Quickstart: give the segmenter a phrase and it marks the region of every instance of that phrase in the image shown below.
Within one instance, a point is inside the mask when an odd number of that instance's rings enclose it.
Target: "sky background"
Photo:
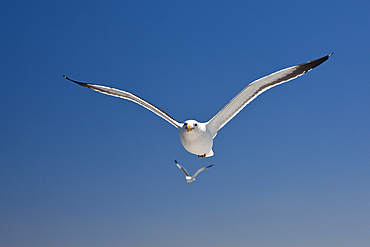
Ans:
[[[362,1],[210,1],[4,1],[0,10],[0,62],[1,83],[0,112],[0,246],[206,246],[370,246],[370,83],[369,79],[370,1]],[[324,56],[336,52],[328,61],[301,77],[263,93],[243,110],[218,133],[214,143],[214,157],[201,159],[183,149],[174,127],[147,110],[131,102],[97,93],[63,79],[64,74],[76,80],[111,86],[134,93],[162,109],[179,121],[193,119],[206,122],[251,81],[281,69]],[[214,164],[212,168],[202,172],[194,183],[186,184],[183,172],[175,166],[174,158],[191,173],[204,166]]]

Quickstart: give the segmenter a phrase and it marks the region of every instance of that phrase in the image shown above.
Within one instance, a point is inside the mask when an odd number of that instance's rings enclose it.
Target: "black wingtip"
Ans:
[[[68,77],[64,75],[63,76],[64,78],[79,85],[86,87],[88,87],[88,84],[86,83],[75,81],[76,80],[71,79]]]
[[[178,163],[176,159],[173,161],[177,164]]]
[[[65,75],[63,75],[64,78],[70,81],[74,82],[76,82]]]
[[[299,70],[299,71],[303,71],[303,73],[305,73],[309,71],[323,63],[328,60],[331,55],[335,53],[332,53],[325,56],[315,60],[306,62],[306,63],[301,64],[297,66]]]

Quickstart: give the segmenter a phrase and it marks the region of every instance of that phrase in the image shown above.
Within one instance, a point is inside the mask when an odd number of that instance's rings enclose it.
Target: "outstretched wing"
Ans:
[[[189,175],[185,168],[184,168],[179,164],[178,163],[176,159],[175,162],[179,169],[180,169],[184,172],[187,177],[189,176]]]
[[[293,79],[300,76],[321,64],[327,60],[333,53],[318,59],[284,69],[259,79],[251,83],[246,87],[237,95],[214,116],[211,120],[207,122],[207,127],[211,132],[214,138],[217,133],[217,131],[223,127],[227,123],[247,105],[259,95],[269,89],[273,87]]]
[[[198,174],[204,170],[209,168],[213,166],[213,165],[213,164],[206,167],[204,167],[198,170],[192,177],[194,179]]]
[[[181,128],[182,124],[181,124],[176,120],[170,116],[165,112],[159,108],[139,97],[131,93],[117,89],[104,86],[91,84],[87,83],[79,82],[71,79],[66,76],[64,76],[64,78],[77,84],[91,89],[99,92],[105,94],[125,99],[129,100],[138,104],[153,112],[167,121],[177,128]]]

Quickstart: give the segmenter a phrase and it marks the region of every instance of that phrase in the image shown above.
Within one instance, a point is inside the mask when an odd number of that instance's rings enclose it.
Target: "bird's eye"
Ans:
[[[187,123],[184,123],[184,126],[187,126]]]
[[[195,123],[194,126],[197,126],[197,123]]]

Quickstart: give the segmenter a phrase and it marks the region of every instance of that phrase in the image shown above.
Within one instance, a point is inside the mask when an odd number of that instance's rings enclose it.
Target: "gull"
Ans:
[[[184,167],[183,167],[179,164],[178,164],[177,160],[174,160],[179,169],[181,169],[185,174],[186,178],[186,182],[190,183],[194,181],[196,176],[201,172],[204,170],[209,168],[213,166],[213,164],[202,168],[197,171],[193,176],[190,176],[189,174]]]
[[[333,53],[328,55],[312,61],[283,69],[254,81],[248,85],[240,92],[213,117],[207,122],[199,122],[195,120],[187,120],[183,123],[178,121],[159,108],[132,93],[110,87],[81,82],[73,80],[64,75],[64,78],[81,86],[86,87],[101,93],[129,100],[138,104],[158,115],[171,124],[179,130],[179,138],[184,148],[189,152],[196,155],[201,158],[214,156],[213,148],[213,140],[216,136],[219,130],[241,111],[247,105],[262,93],[271,88],[298,77],[318,66],[327,60]]]

